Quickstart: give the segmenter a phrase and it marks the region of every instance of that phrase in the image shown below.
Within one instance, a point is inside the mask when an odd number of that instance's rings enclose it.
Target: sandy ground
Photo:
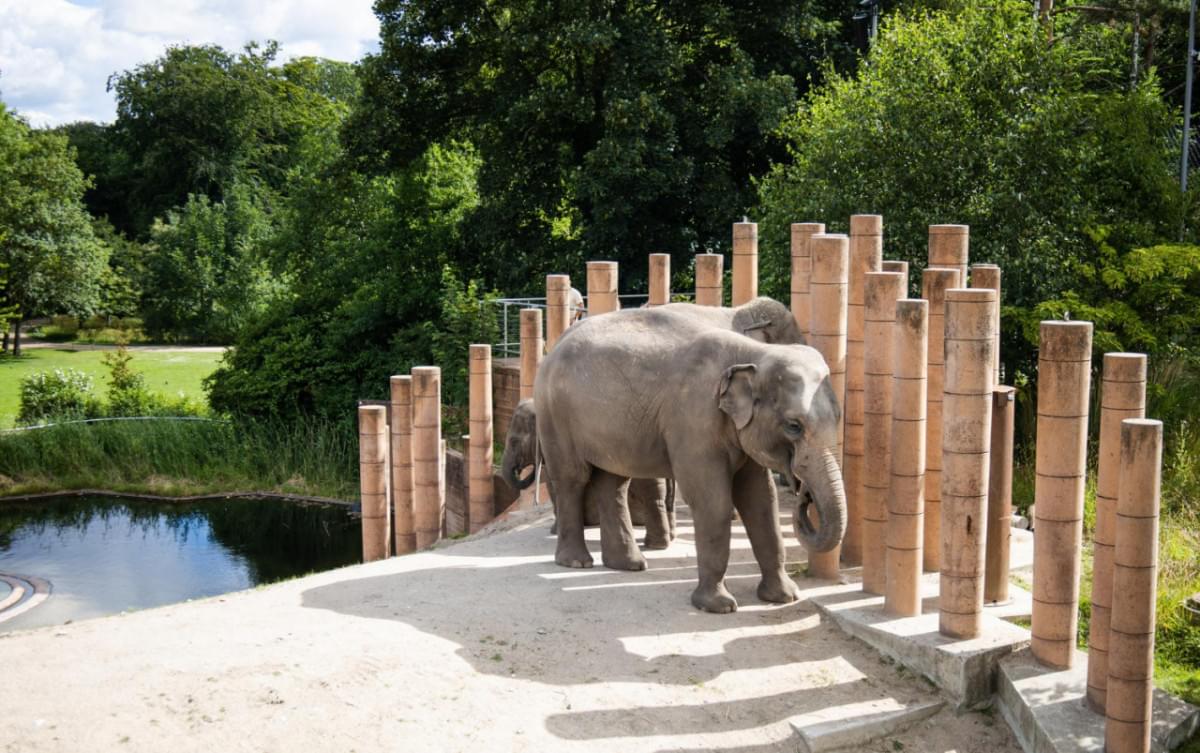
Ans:
[[[784,751],[798,748],[789,719],[817,720],[881,711],[937,697],[930,684],[880,660],[873,651],[822,622],[811,605],[766,606],[753,597],[759,575],[737,522],[729,583],[742,608],[731,616],[700,613],[689,605],[696,564],[686,515],[681,516],[681,538],[667,551],[649,553],[650,570],[635,573],[555,567],[546,517],[523,513],[503,531],[459,542],[428,552],[320,574],[247,592],[120,616],[0,636],[0,751],[439,751]],[[944,710],[930,720],[864,748],[873,751],[1019,751],[999,716]],[[597,533],[590,530],[594,554],[599,562]]]

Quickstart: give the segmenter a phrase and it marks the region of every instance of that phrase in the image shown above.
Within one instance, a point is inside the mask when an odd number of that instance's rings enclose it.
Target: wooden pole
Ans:
[[[388,554],[388,494],[387,481],[388,431],[386,407],[373,405],[364,405],[358,407],[360,488],[361,500],[363,562],[369,562],[386,558]]]
[[[546,352],[552,350],[558,339],[565,333],[571,322],[570,299],[570,277],[566,275],[547,275],[546,280],[547,299],[546,320]]]
[[[791,310],[801,334],[807,337],[810,331],[810,316],[811,312],[810,287],[812,266],[811,253],[811,239],[813,235],[826,232],[824,223],[792,223],[791,228],[791,242],[790,246],[791,260]]]
[[[849,240],[846,235],[830,234],[817,234],[812,237],[811,315],[810,320],[812,328],[809,344],[821,354],[830,369],[829,381],[840,406],[844,403],[845,385],[846,340],[849,267]],[[809,553],[809,571],[815,578],[838,579],[840,546],[823,553]],[[841,465],[843,449],[843,425],[839,423],[837,456]]]
[[[885,612],[895,616],[915,616],[921,614],[920,580],[922,568],[924,501],[924,479],[927,402],[928,301],[921,299],[904,299],[897,302],[894,327],[891,462],[891,484],[888,506]]]
[[[431,366],[413,367],[412,374],[413,396],[413,432],[414,524],[417,549],[427,548],[440,541],[442,530],[444,487],[444,477],[441,472],[441,417],[440,368]]]
[[[724,305],[723,285],[723,265],[724,257],[719,254],[706,254],[695,255],[695,303],[699,305],[714,306],[720,307]]]
[[[648,307],[664,305],[670,302],[670,254],[649,254],[649,288]]]
[[[992,418],[990,464],[989,470],[984,597],[985,603],[1003,603],[1009,600],[1010,545],[1011,537],[1013,453],[1014,445],[1015,388],[998,385],[992,390]]]
[[[536,374],[542,358],[544,347],[542,332],[543,319],[541,310],[537,308],[527,308],[520,311],[520,399],[532,398]]]
[[[733,250],[732,254],[733,274],[733,286],[732,305],[736,307],[752,300],[758,295],[758,249],[757,224],[749,222],[733,223]]]
[[[953,268],[959,271],[959,285],[965,287],[968,282],[969,242],[969,227],[965,225],[930,225],[928,229],[928,266]]]
[[[923,271],[922,283],[923,297],[929,301],[927,391],[927,432],[926,451],[923,564],[926,573],[940,570],[942,443],[944,364],[944,329],[945,291],[962,286],[958,269],[929,267]]]
[[[486,344],[471,344],[469,348],[469,387],[468,492],[468,531],[473,534],[488,524],[494,516],[494,455],[492,373],[492,361],[491,346]]]
[[[591,316],[612,312],[619,309],[618,289],[618,263],[614,261],[592,261],[587,263],[587,314]]]
[[[1121,444],[1122,422],[1126,419],[1144,417],[1147,364],[1146,355],[1133,353],[1106,353],[1103,358],[1096,500],[1095,529],[1094,533],[1092,606],[1089,635],[1087,699],[1090,707],[1101,714],[1105,711],[1113,586],[1113,549],[1116,538],[1118,497],[1121,463]]]
[[[1087,438],[1092,340],[1091,322],[1045,321],[1040,324],[1036,458],[1033,598],[1031,651],[1041,664],[1060,670],[1073,665],[1077,632],[1080,554],[1082,539],[1084,496],[1086,481]]]
[[[1121,459],[1113,570],[1114,582],[1107,684],[1105,748],[1108,753],[1149,753],[1150,747],[1156,605],[1156,593],[1162,452],[1162,422],[1145,419],[1124,419],[1121,426]]]
[[[883,596],[886,584],[886,533],[888,514],[888,498],[891,485],[891,466],[893,335],[897,301],[904,296],[904,279],[899,273],[873,272],[865,275],[864,380],[864,430],[862,560],[863,591]]]
[[[971,273],[971,287],[991,289],[996,292],[996,321],[1000,321],[1001,293],[1001,268],[993,264],[975,264],[970,267]],[[994,348],[994,384],[1001,385],[1000,328],[997,325]]]
[[[391,408],[391,461],[394,529],[394,550],[397,555],[413,552],[416,548],[413,513],[412,415],[412,381],[410,375],[395,375],[390,378]]]

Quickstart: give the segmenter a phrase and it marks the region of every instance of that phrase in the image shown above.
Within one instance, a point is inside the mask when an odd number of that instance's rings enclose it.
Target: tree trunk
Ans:
[[[21,328],[22,320],[19,318],[13,320],[14,327],[13,336],[13,356],[18,358],[21,354],[21,342],[20,338],[21,334]]]
[[[1042,21],[1048,21],[1053,9],[1053,0],[1038,0],[1038,10],[1039,16]]]
[[[9,346],[9,339],[8,322],[6,319],[1,328],[3,329],[2,340],[2,344],[0,344],[0,353],[7,353]]]

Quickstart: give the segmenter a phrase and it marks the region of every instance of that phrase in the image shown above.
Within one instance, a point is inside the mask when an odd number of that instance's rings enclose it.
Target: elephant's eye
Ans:
[[[786,422],[785,427],[785,431],[792,436],[799,437],[803,435],[804,431],[804,425],[795,420]]]

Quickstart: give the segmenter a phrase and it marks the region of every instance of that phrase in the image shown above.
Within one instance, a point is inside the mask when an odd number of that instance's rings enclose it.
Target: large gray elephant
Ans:
[[[770,470],[779,471],[795,490],[805,489],[795,516],[796,533],[811,553],[829,551],[839,543],[845,529],[846,507],[836,449],[841,410],[829,381],[829,370],[819,352],[806,346],[766,344],[704,322],[674,306],[614,312],[572,326],[542,363],[535,381],[538,435],[558,513],[557,564],[588,568],[593,563],[583,537],[584,496],[597,493],[599,499],[622,498],[630,478],[675,478],[692,511],[700,579],[691,603],[710,612],[731,612],[738,605],[723,583],[729,555],[732,510],[739,512],[763,576],[756,593],[766,602],[786,603],[797,599],[797,588],[784,571],[785,552],[778,520],[778,501]],[[628,511],[616,505],[601,505],[603,559],[618,564],[641,557],[631,535],[605,536],[604,531],[631,531]],[[816,507],[819,526],[810,524],[809,507]]]

